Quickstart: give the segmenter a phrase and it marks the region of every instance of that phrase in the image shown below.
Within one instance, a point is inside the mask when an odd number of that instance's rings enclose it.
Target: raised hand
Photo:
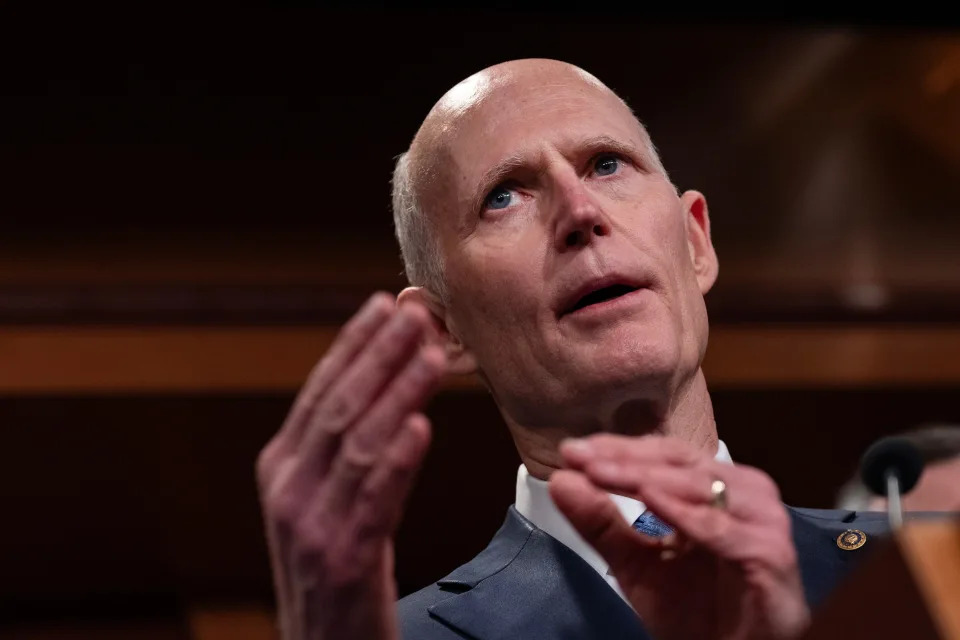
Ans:
[[[754,468],[725,464],[682,441],[661,437],[629,437],[603,434],[564,443],[560,450],[569,469],[554,472],[550,480],[551,496],[582,536],[607,560],[624,593],[654,637],[663,640],[675,639],[776,640],[800,636],[809,622],[788,516],[772,478]],[[632,529],[608,497],[606,492],[635,497],[676,531],[664,539],[651,538]],[[711,488],[716,480],[723,482],[726,505],[716,505]]]
[[[326,354],[311,373],[282,428],[266,446],[257,460],[257,478],[271,555],[282,635],[285,640],[334,640],[347,639],[392,640],[398,637],[395,615],[396,588],[393,573],[393,536],[402,514],[403,505],[430,441],[430,424],[420,410],[434,390],[446,366],[443,349],[427,343],[431,320],[428,311],[417,303],[397,306],[392,296],[379,292],[346,324]]]

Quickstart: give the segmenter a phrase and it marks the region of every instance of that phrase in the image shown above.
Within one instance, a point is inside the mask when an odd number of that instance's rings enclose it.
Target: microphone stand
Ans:
[[[896,531],[900,529],[903,521],[899,478],[896,472],[892,468],[885,473],[887,492],[888,519],[891,530]]]

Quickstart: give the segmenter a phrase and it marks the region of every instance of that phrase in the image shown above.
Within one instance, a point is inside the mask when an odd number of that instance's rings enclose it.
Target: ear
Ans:
[[[428,339],[438,344],[444,348],[448,361],[448,367],[447,372],[457,375],[465,375],[474,373],[477,369],[477,364],[473,355],[458,338],[450,325],[447,309],[439,297],[423,287],[407,287],[400,292],[397,297],[398,306],[405,304],[420,304],[427,308],[432,318],[433,333]]]
[[[695,191],[686,191],[680,198],[686,221],[686,232],[688,248],[701,293],[705,294],[711,289],[717,278],[719,269],[718,259],[711,239],[709,214],[705,197],[702,193]]]

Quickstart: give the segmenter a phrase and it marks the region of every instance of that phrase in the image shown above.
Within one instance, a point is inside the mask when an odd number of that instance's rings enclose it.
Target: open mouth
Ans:
[[[571,307],[564,314],[573,313],[587,307],[609,301],[623,296],[633,292],[639,289],[639,287],[623,284],[613,284],[590,292],[582,297]]]

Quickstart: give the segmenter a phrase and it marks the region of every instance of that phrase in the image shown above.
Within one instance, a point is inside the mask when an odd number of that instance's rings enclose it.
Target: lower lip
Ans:
[[[645,288],[639,288],[629,293],[598,303],[592,304],[567,314],[562,317],[569,318],[598,318],[609,314],[615,312],[628,309],[641,300],[643,294],[649,290]]]

